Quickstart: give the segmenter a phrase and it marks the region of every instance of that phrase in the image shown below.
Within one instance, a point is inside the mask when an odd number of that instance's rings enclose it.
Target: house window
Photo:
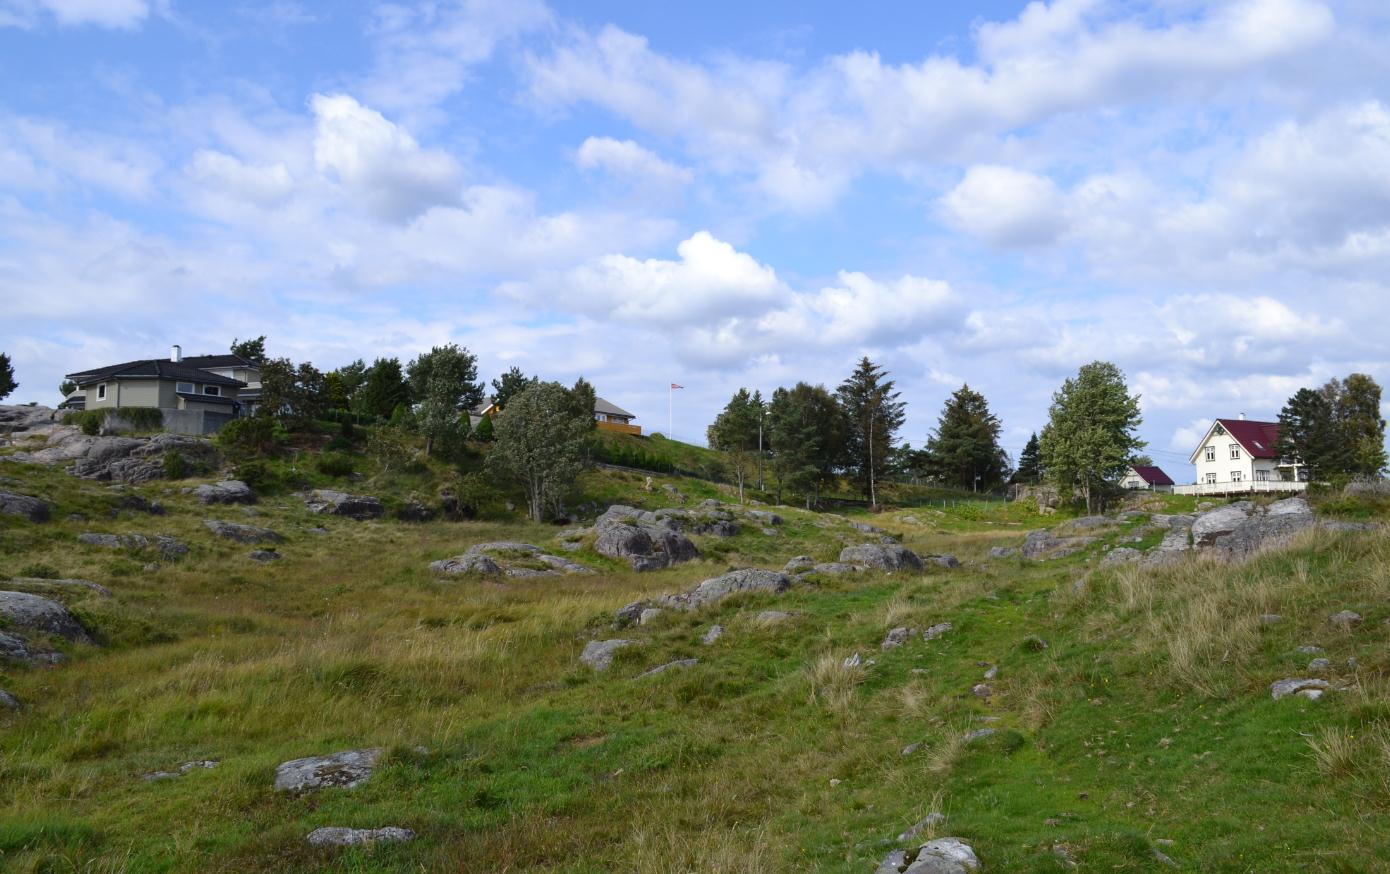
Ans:
[[[106,384],[99,384],[97,388],[97,396],[98,400],[102,400],[106,398],[107,390]]]
[[[204,385],[203,390],[203,395],[216,396],[220,396],[220,387],[213,385]]]
[[[193,383],[189,382],[176,382],[176,393],[185,393],[190,394],[195,393],[195,387]]]
[[[1205,449],[1205,460],[1209,462],[1214,462],[1216,459],[1216,451],[1214,446],[1207,446]]]
[[[1262,469],[1255,470],[1255,480],[1260,481],[1269,481],[1270,479],[1268,470]]]
[[[1217,484],[1217,474],[1214,472],[1209,472],[1205,474],[1205,482],[1208,484]]]
[[[1239,444],[1230,444],[1229,448],[1230,450],[1230,460],[1239,460],[1241,456]]]
[[[1242,471],[1236,470],[1231,472],[1230,476],[1231,478],[1231,482],[1243,482],[1243,475]]]

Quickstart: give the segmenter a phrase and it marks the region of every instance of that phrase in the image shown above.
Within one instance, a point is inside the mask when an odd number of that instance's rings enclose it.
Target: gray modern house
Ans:
[[[80,410],[138,408],[157,408],[164,411],[165,427],[170,431],[199,434],[211,433],[233,418],[252,412],[260,397],[260,366],[234,354],[182,357],[180,346],[174,346],[168,359],[137,360],[68,374],[67,378],[77,386],[62,404],[63,408]]]

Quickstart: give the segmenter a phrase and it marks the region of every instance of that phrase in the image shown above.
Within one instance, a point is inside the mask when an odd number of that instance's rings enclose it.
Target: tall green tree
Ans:
[[[1335,472],[1337,445],[1332,403],[1324,391],[1302,388],[1289,398],[1279,414],[1279,439],[1275,448],[1280,459],[1293,462],[1301,466],[1309,480],[1320,480]]]
[[[333,371],[341,383],[343,391],[348,403],[348,407],[351,408],[356,394],[365,385],[367,367],[363,360],[359,358],[347,365],[342,366]]]
[[[410,389],[404,377],[399,358],[377,358],[365,373],[363,385],[354,398],[355,407],[359,412],[389,420],[398,407],[408,406],[410,402]]]
[[[1043,478],[1040,447],[1038,434],[1034,431],[1020,454],[1018,464],[1012,478],[1013,483],[1040,483]]]
[[[553,382],[542,382],[513,397],[505,411],[499,413],[494,421],[494,444],[486,462],[488,469],[501,480],[521,486],[526,491],[529,515],[538,523],[558,508],[584,465],[584,443],[592,427],[592,406],[581,415],[578,411],[583,405],[573,391]]]
[[[258,410],[259,415],[276,419],[289,426],[300,426],[322,415],[326,408],[325,376],[308,361],[296,365],[286,357],[265,361],[261,367],[261,398]]]
[[[763,411],[761,398],[741,387],[731,398],[726,406],[707,429],[707,440],[710,447],[722,451],[727,455],[738,486],[740,503],[744,500],[745,482],[756,468],[760,421]]]
[[[1344,472],[1357,477],[1379,477],[1387,465],[1385,447],[1386,421],[1381,415],[1381,388],[1371,376],[1363,373],[1352,373],[1342,381],[1334,408],[1334,413],[1339,439],[1344,447],[1345,457]]]
[[[1048,422],[1040,437],[1041,460],[1048,476],[1062,488],[1078,490],[1084,498],[1089,512],[1099,511],[1106,485],[1118,480],[1128,468],[1131,456],[1146,445],[1137,435],[1137,428],[1142,422],[1138,395],[1130,395],[1123,373],[1113,363],[1097,361],[1083,366],[1075,377],[1067,379],[1059,391],[1053,395]]]
[[[801,496],[808,510],[815,505],[824,486],[833,481],[836,467],[843,453],[844,435],[844,420],[835,397],[822,386],[813,386],[802,382],[790,389],[778,388],[772,395],[767,417],[771,451],[771,469],[778,486],[778,501],[784,490]]]
[[[59,393],[65,398],[78,388],[77,387],[76,383],[68,379],[64,379],[60,384],[59,389]]]
[[[255,364],[262,365],[268,360],[265,346],[266,336],[262,335],[254,339],[240,340],[234,340],[230,348],[231,353]]]
[[[877,507],[877,485],[888,468],[896,435],[905,418],[905,403],[899,400],[894,381],[887,378],[887,372],[864,356],[850,376],[838,387],[837,396],[846,423],[845,436],[845,462],[847,470],[873,507]]]
[[[0,353],[0,401],[9,396],[18,386],[14,376],[14,372],[10,357],[5,353]]]
[[[1003,483],[1009,472],[1008,456],[998,442],[1002,424],[991,412],[983,395],[970,389],[966,383],[946,400],[936,428],[929,439],[926,447],[928,471],[939,483],[960,488],[991,489]]]
[[[349,408],[348,395],[341,374],[337,369],[324,374],[324,399],[325,407],[330,410],[345,410]]]
[[[491,401],[499,410],[504,408],[510,399],[525,390],[539,383],[539,379],[535,376],[527,377],[519,367],[513,366],[499,377],[492,380],[491,384],[493,391]]]
[[[477,359],[474,354],[456,344],[435,347],[411,361],[406,370],[412,398],[418,401],[433,397],[437,400],[454,404],[455,409],[471,409],[483,400],[483,384],[477,381]]]

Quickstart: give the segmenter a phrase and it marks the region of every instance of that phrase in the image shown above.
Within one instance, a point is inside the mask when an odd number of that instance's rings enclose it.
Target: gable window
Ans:
[[[215,396],[220,396],[220,387],[213,385],[203,385],[203,395]]]
[[[97,387],[97,398],[101,400],[106,398],[107,390],[107,384],[99,384]]]
[[[1207,446],[1205,449],[1205,460],[1209,462],[1214,462],[1216,459],[1216,450],[1214,446]]]
[[[1241,456],[1239,444],[1230,444],[1229,448],[1230,450],[1230,460],[1239,460]]]
[[[1236,470],[1231,472],[1231,482],[1243,482],[1243,475],[1242,471]]]
[[[176,382],[176,393],[182,393],[191,394],[195,393],[195,387],[193,383],[189,382]]]

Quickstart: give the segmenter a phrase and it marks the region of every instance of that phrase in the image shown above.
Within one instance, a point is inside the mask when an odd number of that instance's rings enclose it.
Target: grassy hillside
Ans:
[[[1096,569],[1105,546],[1142,534],[1143,518],[1128,521],[1075,557],[1043,563],[987,558],[991,546],[1017,546],[1028,529],[1051,523],[1026,504],[906,509],[874,518],[919,553],[954,552],[964,568],[824,578],[778,595],[743,596],[618,633],[608,628],[615,608],[748,564],[775,568],[797,553],[832,560],[842,545],[866,539],[843,518],[779,509],[786,523],[771,537],[749,526],[729,540],[701,539],[704,560],[642,575],[588,553],[576,554],[597,576],[498,581],[435,579],[426,565],[488,539],[550,544],[556,529],[522,522],[359,522],[310,515],[293,495],[269,497],[252,510],[201,507],[175,482],[125,490],[165,503],[165,516],[118,511],[111,489],[40,468],[0,464],[7,489],[47,495],[58,504],[53,522],[0,521],[0,576],[80,576],[111,588],[111,598],[75,591],[60,595],[104,645],[68,648],[70,662],[52,669],[0,667],[0,682],[24,707],[0,718],[0,866],[16,871],[415,871],[870,872],[905,828],[935,810],[947,816],[937,833],[968,838],[989,871],[1167,871],[1156,850],[1189,871],[1380,871],[1390,867],[1384,824],[1390,800],[1390,649],[1390,543],[1382,533],[1317,533],[1239,566],[1199,561],[1162,571]],[[364,786],[293,796],[271,791],[277,763],[366,745],[385,748],[383,764]],[[667,481],[693,499],[728,491],[693,482],[598,471],[584,482],[590,498],[668,506]],[[1323,647],[1344,690],[1315,701],[1269,699],[1270,681],[1304,674],[1303,644]],[[173,534],[192,548],[176,562],[76,545],[80,531]],[[320,825],[411,827],[415,842],[349,850],[311,849],[304,835]],[[280,562],[256,564],[246,547],[213,538],[201,523],[209,517],[269,526],[284,534]],[[588,639],[638,638],[604,674],[576,661]],[[889,628],[952,623],[940,638],[879,650]],[[201,759],[220,759],[219,767],[151,783],[141,775]],[[1366,617],[1359,628],[1334,632],[1326,617],[1348,607]],[[699,658],[692,668],[639,678],[644,669],[680,658]],[[769,608],[794,614],[779,625],[756,621]],[[713,646],[699,639],[716,622],[727,630]],[[969,744],[965,733],[986,726],[997,733]]]

